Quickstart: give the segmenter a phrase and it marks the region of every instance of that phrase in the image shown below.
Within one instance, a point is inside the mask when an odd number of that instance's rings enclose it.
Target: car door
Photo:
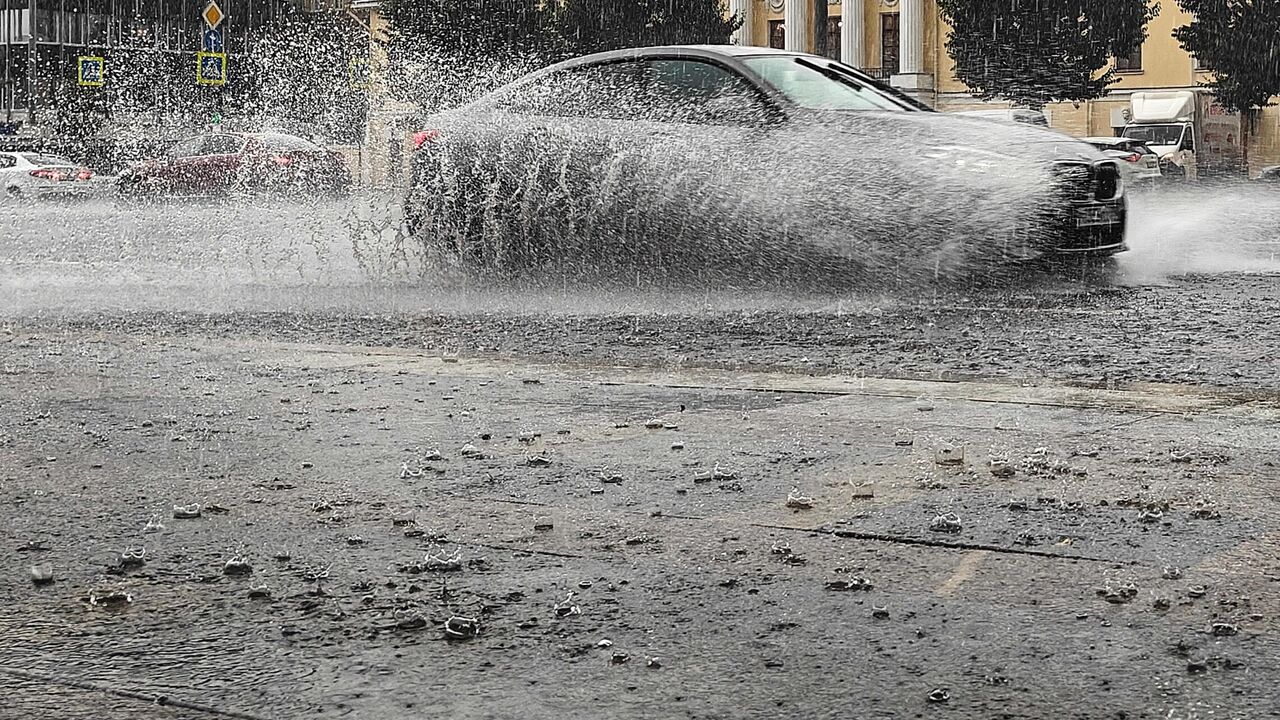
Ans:
[[[241,154],[245,147],[246,141],[242,136],[223,134],[205,136],[199,156],[192,159],[188,169],[186,181],[190,192],[200,195],[220,195],[228,193],[237,185],[241,163]]]
[[[645,235],[675,239],[677,245],[698,250],[705,245],[742,237],[745,230],[732,228],[748,219],[745,206],[760,203],[760,198],[746,187],[767,174],[768,132],[777,110],[751,81],[730,66],[703,57],[659,56],[645,59],[643,109],[626,122],[633,127],[628,135],[639,143],[648,165],[639,177],[636,204],[647,211]]]
[[[536,256],[554,248],[558,256],[585,257],[600,248],[599,239],[610,231],[602,209],[608,208],[607,192],[620,183],[614,163],[619,145],[617,122],[632,113],[642,65],[636,60],[616,60],[553,71],[502,94],[493,105],[496,117],[474,124],[467,141],[483,160],[484,177],[468,176],[470,196],[483,196],[483,216],[479,220],[488,235],[502,234],[510,253]]]
[[[195,136],[180,141],[170,148],[161,159],[149,162],[145,165],[145,174],[150,183],[167,192],[186,193],[190,191],[195,167],[202,152],[205,136]]]

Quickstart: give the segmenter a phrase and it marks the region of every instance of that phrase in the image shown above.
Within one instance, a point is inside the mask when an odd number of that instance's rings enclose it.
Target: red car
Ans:
[[[286,193],[319,194],[342,198],[350,192],[351,177],[341,156],[301,138],[285,134],[220,132],[185,139],[170,148],[164,156],[135,165],[121,174],[116,185],[122,197],[143,197],[164,195],[214,197],[242,193]]]

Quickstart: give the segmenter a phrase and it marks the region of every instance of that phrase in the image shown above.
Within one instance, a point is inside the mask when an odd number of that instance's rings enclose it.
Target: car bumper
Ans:
[[[90,197],[95,192],[88,182],[69,182],[54,184],[29,186],[23,190],[34,198],[44,200],[71,200]]]
[[[1056,219],[1055,237],[1052,252],[1059,255],[1110,255],[1129,250],[1125,240],[1127,223],[1127,202],[1122,197],[1109,200],[1073,204]]]

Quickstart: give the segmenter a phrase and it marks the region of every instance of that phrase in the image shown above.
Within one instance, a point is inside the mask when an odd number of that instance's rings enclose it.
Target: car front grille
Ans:
[[[1107,200],[1115,198],[1119,192],[1120,184],[1119,171],[1114,163],[1100,163],[1094,166],[1095,185],[1094,190],[1095,198],[1099,200]]]
[[[1114,199],[1119,194],[1120,182],[1119,170],[1113,162],[1088,163],[1063,161],[1054,164],[1054,179],[1057,190],[1061,197],[1071,202],[1085,202]]]

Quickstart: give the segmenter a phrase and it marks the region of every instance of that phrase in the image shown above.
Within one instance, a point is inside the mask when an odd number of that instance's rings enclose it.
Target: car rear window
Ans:
[[[66,158],[58,156],[38,154],[24,154],[23,156],[30,164],[41,166],[72,166],[76,164]]]

